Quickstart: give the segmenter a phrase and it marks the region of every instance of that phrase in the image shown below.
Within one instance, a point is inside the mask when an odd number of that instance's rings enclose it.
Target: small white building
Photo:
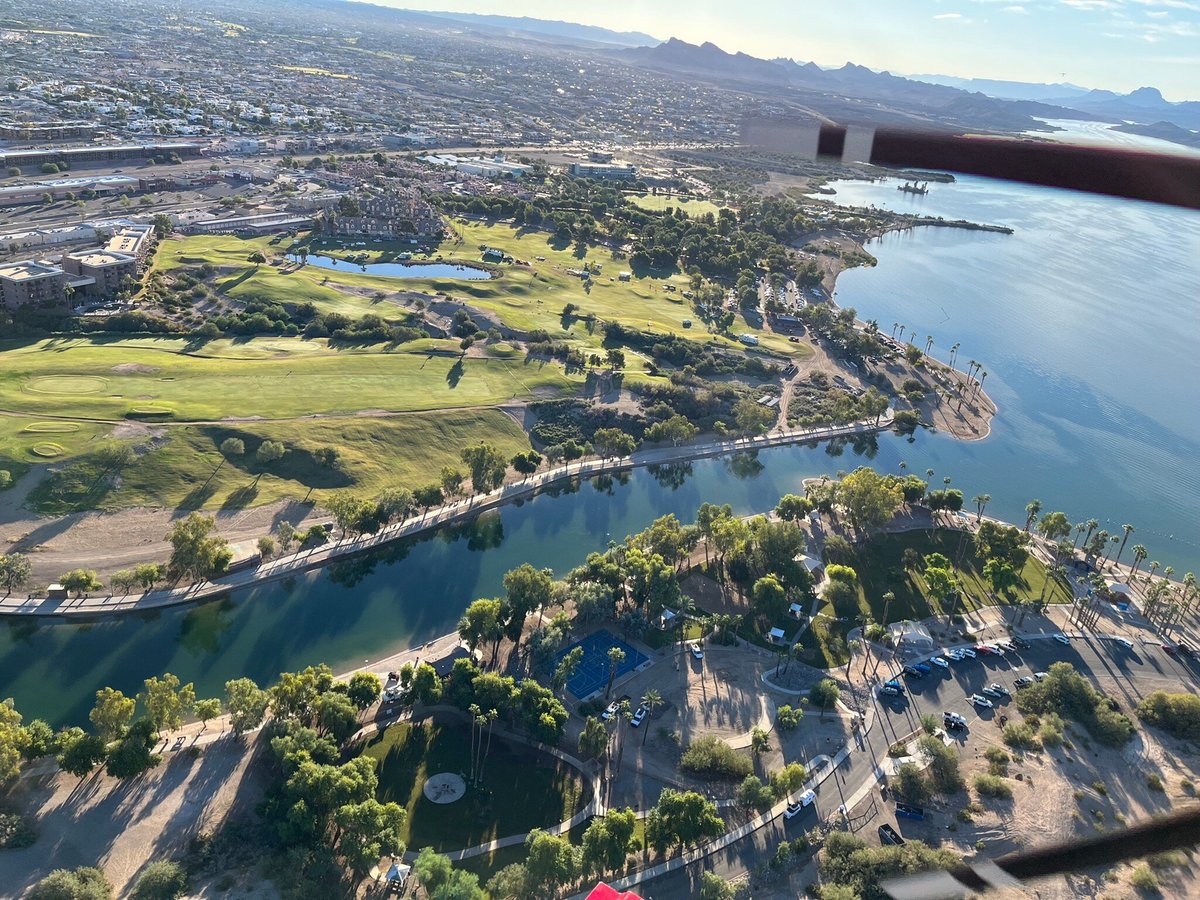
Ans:
[[[668,608],[664,608],[662,612],[657,619],[655,623],[658,628],[663,631],[667,631],[675,625],[677,618],[677,613]]]
[[[805,615],[802,605],[797,603],[791,603],[789,607],[788,614],[795,619],[802,619]]]
[[[814,582],[820,582],[824,576],[824,563],[818,558],[807,555],[802,553],[794,558],[794,561],[800,564],[808,571]]]
[[[774,627],[769,630],[768,639],[772,644],[781,644],[786,643],[786,635],[782,628]]]

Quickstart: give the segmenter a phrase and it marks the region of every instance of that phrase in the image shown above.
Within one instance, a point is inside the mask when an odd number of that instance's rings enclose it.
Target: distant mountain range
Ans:
[[[870,121],[876,124],[941,124],[959,128],[1022,131],[1038,126],[1032,118],[1085,118],[1083,114],[1058,106],[1027,100],[995,99],[984,94],[875,71],[850,62],[838,69],[824,69],[813,63],[801,63],[788,59],[765,60],[742,53],[729,53],[711,42],[696,45],[674,38],[656,46],[629,48],[612,52],[628,63],[718,83],[727,87],[787,90],[803,95],[813,108],[842,121]],[[861,99],[876,101],[863,105]]]
[[[522,17],[441,11],[427,11],[424,15],[457,21],[476,26],[495,28],[504,28],[557,38],[623,47],[652,46],[660,43],[660,39],[638,32],[620,32],[597,26]]]
[[[914,80],[956,88],[971,92],[979,92],[998,99],[1004,99],[1061,102],[1064,98],[1082,96],[1089,93],[1090,89],[1068,83],[1047,84],[977,78],[965,78],[940,75],[916,74],[908,77]]]

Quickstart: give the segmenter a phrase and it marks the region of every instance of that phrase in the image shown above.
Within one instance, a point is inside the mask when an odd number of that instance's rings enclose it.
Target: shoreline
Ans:
[[[966,220],[950,220],[929,216],[905,216],[902,220],[893,222],[881,228],[871,229],[865,241],[851,240],[857,249],[878,263],[878,259],[867,250],[870,243],[894,232],[909,231],[919,227],[947,227],[1012,235],[1015,231],[1011,227],[971,222]],[[992,432],[992,421],[999,413],[999,404],[979,385],[976,395],[981,410],[976,412],[974,418],[983,428],[979,431],[967,431],[950,427],[938,428],[932,414],[941,407],[941,399],[929,413],[929,422],[922,418],[920,428],[944,431],[957,440],[975,442],[988,438]],[[839,257],[829,271],[829,284],[825,288],[827,302],[832,309],[839,310],[843,308],[835,298],[837,282],[842,273],[858,266],[845,267]],[[932,360],[943,374],[949,372],[948,377],[954,379],[963,390],[977,383],[976,379],[969,378],[965,373],[935,357],[926,354],[922,358]],[[907,346],[916,346],[878,332],[879,338],[885,344],[901,351]],[[892,175],[884,175],[877,178],[857,178],[849,177],[837,179],[843,181],[886,181]],[[856,318],[854,327],[865,331],[866,321]],[[869,208],[846,205],[840,208],[852,210],[865,210]],[[932,375],[935,370],[927,365],[926,370]],[[917,406],[909,404],[911,409],[922,412]],[[835,201],[825,200],[835,206],[840,206]]]
[[[335,540],[323,545],[267,561],[254,568],[239,570],[213,582],[201,582],[185,588],[170,588],[138,594],[53,600],[39,597],[0,597],[0,617],[41,619],[49,621],[94,621],[215,599],[230,592],[280,580],[325,565],[338,559],[371,551],[391,543],[464,521],[514,502],[533,498],[547,488],[567,479],[592,477],[644,467],[807,442],[875,434],[889,429],[893,421],[891,408],[879,421],[811,429],[774,430],[756,437],[722,441],[711,440],[679,447],[661,447],[638,451],[628,457],[584,460],[569,463],[514,483],[507,484],[487,494],[473,496],[385,527],[375,534]]]

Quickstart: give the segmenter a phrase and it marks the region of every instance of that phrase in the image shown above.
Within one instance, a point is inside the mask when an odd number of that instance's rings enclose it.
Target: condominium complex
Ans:
[[[43,264],[30,260],[26,260],[0,265],[0,306],[12,310],[33,305],[43,307],[60,307],[65,305],[65,272],[60,268]]]

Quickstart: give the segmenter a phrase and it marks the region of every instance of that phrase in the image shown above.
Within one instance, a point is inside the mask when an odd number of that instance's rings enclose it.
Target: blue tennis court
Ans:
[[[618,666],[615,678],[619,678],[649,662],[648,657],[608,631],[602,629],[569,646],[558,655],[556,662],[576,647],[583,647],[584,654],[574,674],[567,682],[567,688],[576,698],[582,700],[604,689],[608,682],[609,672],[608,650],[613,647],[618,647],[626,653],[625,660]]]

